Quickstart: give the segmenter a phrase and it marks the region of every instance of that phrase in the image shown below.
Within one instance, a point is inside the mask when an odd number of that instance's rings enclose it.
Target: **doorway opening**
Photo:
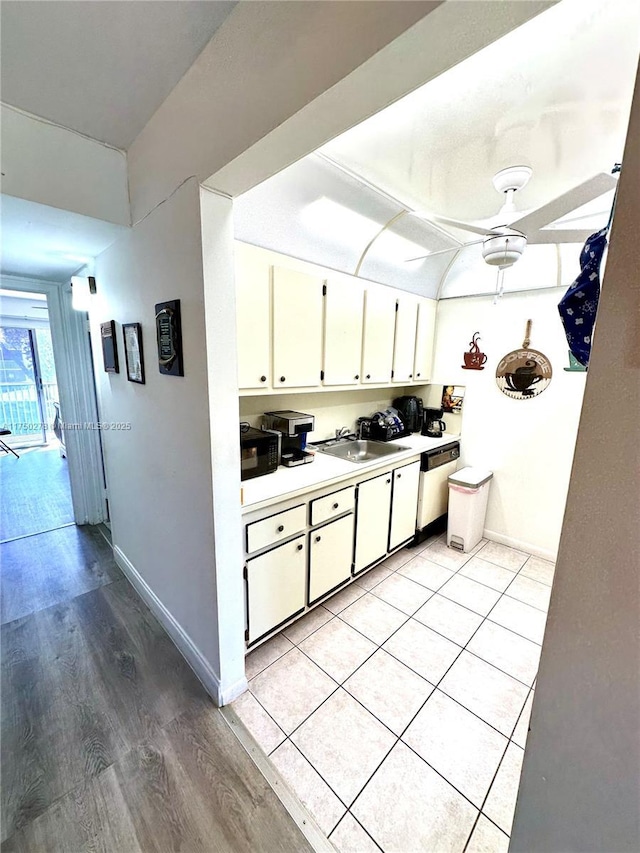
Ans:
[[[3,452],[0,457],[0,482],[3,498],[0,513],[0,541],[7,541],[73,524],[74,516],[64,438],[60,426],[61,421],[58,388],[49,323],[46,293],[4,290],[0,291],[0,427],[11,432],[2,439],[15,453]]]

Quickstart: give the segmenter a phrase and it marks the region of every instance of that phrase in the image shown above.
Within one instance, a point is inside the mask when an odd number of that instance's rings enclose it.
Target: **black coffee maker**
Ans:
[[[443,409],[427,408],[425,407],[423,411],[423,425],[420,435],[432,437],[441,437],[446,428],[446,424],[442,419]]]

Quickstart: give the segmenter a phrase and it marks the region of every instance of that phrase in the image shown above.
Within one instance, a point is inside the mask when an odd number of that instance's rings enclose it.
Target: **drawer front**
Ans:
[[[307,550],[304,536],[300,536],[257,557],[247,560],[247,612],[249,632],[248,639],[250,644],[275,627],[302,610],[305,606]]]
[[[355,506],[355,486],[351,486],[334,493],[325,497],[311,501],[311,524],[314,525],[322,523],[349,510],[353,510]]]
[[[289,510],[282,512],[256,522],[246,525],[247,553],[251,553],[283,540],[303,530],[306,526],[306,505],[302,504]]]

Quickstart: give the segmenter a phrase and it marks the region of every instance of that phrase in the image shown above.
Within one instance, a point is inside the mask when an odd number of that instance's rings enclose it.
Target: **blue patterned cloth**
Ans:
[[[588,367],[591,350],[591,345],[600,292],[600,267],[607,240],[608,227],[605,227],[588,238],[581,252],[580,259],[581,272],[569,288],[559,303],[558,308],[570,350],[582,366]]]

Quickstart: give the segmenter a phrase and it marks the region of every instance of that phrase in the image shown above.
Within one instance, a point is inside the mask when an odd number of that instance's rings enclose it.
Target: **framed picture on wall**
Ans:
[[[104,365],[104,370],[109,373],[119,373],[119,367],[115,328],[115,322],[111,320],[101,324],[101,337]]]
[[[127,375],[129,381],[141,384],[145,384],[141,323],[130,323],[122,325]]]
[[[465,386],[443,386],[443,391],[441,405],[443,412],[456,413],[461,413],[465,391]]]
[[[156,304],[155,309],[159,370],[161,374],[184,377],[180,301],[179,299]]]

